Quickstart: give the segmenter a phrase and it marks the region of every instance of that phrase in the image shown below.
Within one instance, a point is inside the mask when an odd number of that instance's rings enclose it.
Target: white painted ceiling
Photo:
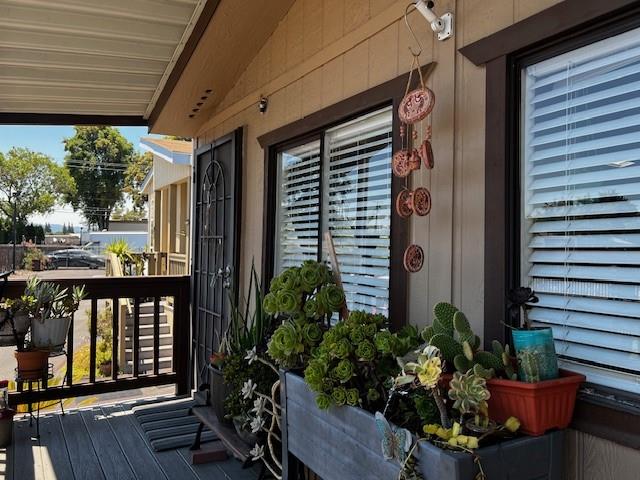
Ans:
[[[0,112],[109,115],[127,115],[148,117],[203,8],[205,0],[0,0]]]

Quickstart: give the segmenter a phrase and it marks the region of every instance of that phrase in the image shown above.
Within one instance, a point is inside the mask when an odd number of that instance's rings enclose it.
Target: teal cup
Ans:
[[[558,363],[551,328],[534,328],[530,330],[512,330],[512,334],[513,342],[518,362],[519,378],[524,381],[529,383],[558,378]]]

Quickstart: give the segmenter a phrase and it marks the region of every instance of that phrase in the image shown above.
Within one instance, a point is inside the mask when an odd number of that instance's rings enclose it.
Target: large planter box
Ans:
[[[316,407],[314,395],[308,388],[303,378],[289,372],[281,374],[283,407],[283,480],[289,479],[287,452],[295,456],[324,480],[395,480],[400,469],[397,462],[385,461],[381,452],[381,441],[375,425],[373,415],[361,409],[350,407],[332,408],[323,412]],[[495,480],[561,480],[564,432],[559,431],[538,437],[524,437],[477,450],[488,479]],[[423,441],[417,450],[416,456],[420,470],[426,479],[472,480],[477,471],[471,455],[443,450]]]

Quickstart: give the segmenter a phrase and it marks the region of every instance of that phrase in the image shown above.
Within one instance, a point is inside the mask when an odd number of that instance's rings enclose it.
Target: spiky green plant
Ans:
[[[517,355],[518,363],[521,369],[523,376],[523,381],[531,383],[538,382],[541,380],[540,376],[538,355],[535,351],[528,349],[524,349],[519,351]]]

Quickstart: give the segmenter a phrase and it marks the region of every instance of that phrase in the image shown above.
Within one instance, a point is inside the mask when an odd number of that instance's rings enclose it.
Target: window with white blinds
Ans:
[[[322,244],[324,231],[331,231],[339,262],[342,278],[349,308],[369,311],[388,315],[389,305],[391,188],[392,111],[389,107],[360,117],[322,132],[318,139],[295,148],[283,150],[278,156],[279,188],[278,237],[276,243],[276,272],[307,259],[328,259]]]
[[[535,323],[553,328],[557,352],[564,367],[584,373],[591,382],[640,394],[640,30],[634,30],[529,66],[523,70],[522,166],[523,186],[522,258],[524,282],[537,292],[540,300],[529,313]]]

